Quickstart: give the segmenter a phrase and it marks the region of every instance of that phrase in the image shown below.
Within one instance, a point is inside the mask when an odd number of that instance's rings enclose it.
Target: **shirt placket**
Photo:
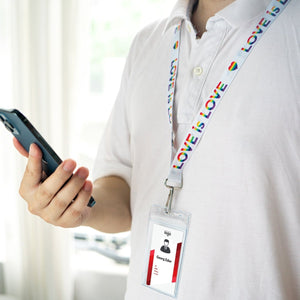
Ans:
[[[175,106],[174,129],[175,137],[174,150],[176,149],[188,125],[190,125],[202,103],[202,95],[203,89],[206,83],[207,77],[212,68],[215,59],[224,41],[225,36],[229,29],[226,21],[219,17],[212,17],[207,24],[207,30],[203,35],[201,39],[196,39],[196,34],[190,22],[186,21],[183,27],[181,47],[180,49],[179,70],[176,87]]]

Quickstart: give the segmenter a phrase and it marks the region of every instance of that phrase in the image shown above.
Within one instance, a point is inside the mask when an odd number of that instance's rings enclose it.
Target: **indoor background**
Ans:
[[[117,93],[122,71],[131,42],[137,32],[145,25],[161,17],[167,17],[176,0],[0,0],[0,107],[5,109],[16,108],[22,111],[52,146],[62,159],[72,157],[81,165],[88,166],[92,171],[93,159],[107,119]],[[123,299],[130,256],[130,233],[107,235],[88,228],[78,228],[71,230],[57,228],[28,213],[25,203],[18,194],[19,183],[24,169],[26,160],[15,151],[10,133],[4,129],[0,129],[0,299],[39,300],[92,300],[96,299],[113,300]]]

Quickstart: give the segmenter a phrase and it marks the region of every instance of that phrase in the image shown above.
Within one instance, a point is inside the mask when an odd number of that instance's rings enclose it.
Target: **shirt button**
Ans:
[[[201,67],[195,67],[193,70],[194,77],[200,77],[203,72],[203,68]]]

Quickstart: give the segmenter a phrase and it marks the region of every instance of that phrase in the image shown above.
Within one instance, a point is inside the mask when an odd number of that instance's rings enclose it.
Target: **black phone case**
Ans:
[[[50,176],[62,162],[60,158],[41,135],[21,112],[15,109],[9,110],[0,109],[0,120],[9,131],[14,135],[28,153],[31,144],[33,143],[37,144],[40,148],[43,154],[42,161],[43,169],[47,176]],[[96,203],[92,196],[87,206],[91,207]]]

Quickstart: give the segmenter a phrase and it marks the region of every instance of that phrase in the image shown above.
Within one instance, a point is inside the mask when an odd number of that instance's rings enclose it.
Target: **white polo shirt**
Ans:
[[[218,107],[198,147],[185,168],[183,176],[184,186],[175,196],[174,208],[192,213],[182,265],[178,294],[180,300],[293,300],[300,299],[300,0],[291,0],[290,4],[264,35],[243,66]],[[171,145],[167,109],[167,89],[171,49],[174,27],[183,19],[178,78],[176,87],[174,127],[177,147],[203,101],[207,98],[236,53],[245,42],[260,19],[269,1],[265,0],[237,0],[208,20],[207,32],[198,40],[189,18],[190,9],[186,0],[179,0],[169,19],[152,24],[140,32],[135,38],[127,61],[119,94],[96,159],[94,174],[95,178],[110,175],[122,176],[131,187],[132,232],[132,253],[126,299],[131,300],[170,299],[142,285],[144,268],[148,215],[152,204],[165,205],[168,191],[163,184],[170,167]]]

